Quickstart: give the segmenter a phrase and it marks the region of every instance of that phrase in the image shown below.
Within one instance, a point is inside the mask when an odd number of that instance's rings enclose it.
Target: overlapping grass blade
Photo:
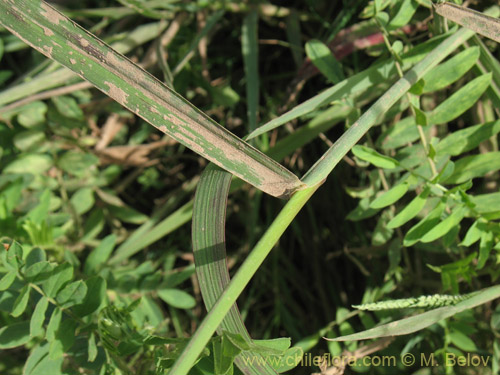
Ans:
[[[8,104],[20,99],[51,88],[57,87],[69,82],[77,82],[82,80],[76,73],[68,69],[62,67],[56,71],[46,74],[37,76],[27,82],[21,83],[1,92],[0,93],[0,106]],[[165,22],[155,22],[139,26],[134,30],[128,34],[126,38],[112,43],[111,47],[120,53],[125,54],[137,47],[153,39],[159,35],[167,25]],[[0,113],[3,111],[0,108]]]
[[[440,15],[448,19],[480,34],[496,41],[500,43],[500,20],[479,12],[451,3],[444,3],[435,5],[436,12]]]
[[[303,185],[295,175],[274,161],[229,132],[168,87],[43,1],[34,1],[20,0],[13,1],[1,0],[0,5],[0,23],[14,34],[40,52],[66,66],[127,108],[160,130],[199,154],[270,195],[281,197],[287,197]]]
[[[397,73],[394,61],[390,60],[378,64],[340,82],[332,87],[309,99],[280,116],[259,127],[245,138],[251,139],[276,128],[294,119],[304,115],[328,103],[340,100],[346,97],[352,98],[361,93],[365,93],[367,89],[372,89],[377,84],[389,82],[395,78]],[[403,69],[408,69],[422,59],[440,43],[446,37],[441,35],[421,44],[402,56]]]
[[[419,331],[438,322],[461,312],[475,307],[500,297],[500,286],[497,285],[483,290],[479,292],[470,298],[453,306],[449,306],[436,309],[427,312],[370,329],[362,332],[326,340],[333,341],[351,341],[364,340],[389,336],[404,335]]]
[[[206,309],[210,311],[230,281],[226,259],[225,240],[225,222],[227,199],[232,177],[230,173],[222,170],[211,163],[202,174],[196,193],[193,216],[192,235],[193,249],[197,276]],[[257,353],[244,351],[236,357],[235,362],[244,374],[254,375],[267,374],[276,374],[272,367],[264,361],[255,360],[261,356]],[[224,331],[241,335],[243,339],[250,342],[250,338],[236,304],[234,304],[224,318],[217,331],[220,336]]]

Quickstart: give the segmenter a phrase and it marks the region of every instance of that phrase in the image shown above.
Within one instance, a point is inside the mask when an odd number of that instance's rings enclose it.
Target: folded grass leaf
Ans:
[[[229,132],[168,87],[43,1],[33,1],[19,0],[12,1],[2,0],[0,4],[0,24],[41,53],[67,67],[127,108],[157,128],[211,161],[267,193],[279,197],[286,197],[305,185],[291,172]]]

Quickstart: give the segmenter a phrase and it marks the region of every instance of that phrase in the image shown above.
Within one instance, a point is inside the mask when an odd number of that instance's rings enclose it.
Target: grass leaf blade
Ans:
[[[134,113],[194,151],[272,196],[287,197],[303,185],[295,175],[274,161],[229,132],[172,90],[128,59],[118,53],[43,1],[33,1],[19,0],[12,1],[2,0],[0,4],[0,24],[44,55],[59,62],[75,72]]]

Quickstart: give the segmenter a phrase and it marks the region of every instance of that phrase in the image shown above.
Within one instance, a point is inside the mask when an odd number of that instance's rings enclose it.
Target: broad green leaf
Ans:
[[[53,164],[52,158],[50,156],[43,154],[26,154],[18,157],[4,168],[3,173],[30,173],[36,175],[40,175],[46,172]]]
[[[159,297],[168,304],[174,307],[182,309],[189,309],[193,308],[196,304],[195,300],[192,296],[185,292],[181,290],[177,289],[161,289],[157,291]]]
[[[37,130],[26,130],[15,135],[13,140],[14,144],[19,150],[24,151],[28,151],[32,150],[33,151],[38,147],[46,140],[45,133],[41,131]]]
[[[407,183],[401,183],[396,185],[387,191],[383,193],[370,203],[370,208],[379,209],[392,205],[405,195],[409,187]]]
[[[65,319],[61,324],[56,334],[56,338],[51,342],[49,352],[49,359],[56,360],[64,356],[64,353],[70,349],[74,343],[75,339],[75,331],[78,325],[76,321],[72,319]]]
[[[260,189],[271,195],[287,197],[304,185],[294,174],[243,141],[218,124],[179,95],[137,65],[133,63],[43,1],[37,2],[17,0],[12,4],[0,3],[0,23],[34,48],[75,72],[125,107],[192,150]],[[21,18],[26,21],[22,28],[13,27]],[[40,33],[40,26],[45,32]]]
[[[98,165],[99,161],[99,158],[93,154],[76,151],[68,151],[62,155],[62,157],[58,160],[57,164],[60,168],[66,172],[75,176],[80,177],[88,173],[89,170]]]
[[[6,255],[7,265],[11,266],[14,270],[18,270],[23,264],[23,249],[19,243],[15,241],[13,241],[10,245]]]
[[[419,331],[438,322],[461,312],[475,307],[500,297],[500,286],[494,286],[490,288],[484,289],[468,299],[453,306],[449,306],[436,309],[410,317],[379,326],[375,328],[365,331],[346,336],[339,337],[331,340],[336,341],[353,341],[392,336],[404,335]]]
[[[110,256],[115,246],[116,242],[116,235],[112,234],[105,237],[93,251],[88,255],[85,263],[84,272],[89,275],[98,272],[101,268],[106,263]]]
[[[38,284],[39,283],[50,278],[53,272],[52,272],[54,268],[54,264],[50,263],[47,261],[43,261],[34,264],[26,269],[25,274],[26,279],[30,282]]]
[[[451,343],[461,349],[467,352],[477,352],[478,349],[475,344],[473,340],[471,339],[465,334],[458,330],[454,329],[452,329],[448,337]]]
[[[489,256],[492,249],[495,244],[495,240],[493,232],[489,231],[481,233],[481,238],[480,243],[478,260],[477,267],[478,270],[483,268],[487,261]]]
[[[305,50],[307,55],[311,61],[325,77],[327,77],[334,85],[344,79],[342,68],[341,64],[337,61],[329,47],[322,42],[314,39],[307,42],[305,46]]]
[[[387,224],[387,228],[397,228],[403,225],[410,220],[416,216],[423,208],[427,200],[427,198],[430,192],[430,188],[428,186],[408,204]]]
[[[392,169],[396,168],[399,164],[397,160],[381,154],[374,150],[365,146],[357,145],[352,148],[353,154],[360,159],[367,161],[376,166],[380,168],[388,169]]]
[[[59,290],[68,282],[73,278],[73,267],[68,263],[64,263],[59,265],[53,270],[51,275],[48,280],[44,282],[43,287],[44,292],[46,293],[47,297],[54,298]]]
[[[31,289],[29,285],[25,285],[21,290],[19,295],[16,299],[14,303],[13,309],[11,313],[12,316],[17,317],[21,315],[26,309],[29,300]]]
[[[462,7],[458,5],[448,2],[435,5],[436,12],[442,16],[451,20],[482,35],[494,40],[500,44],[500,21],[496,18],[491,17],[483,13],[478,12],[471,9]]]
[[[48,342],[52,342],[56,337],[56,334],[59,329],[61,322],[62,314],[62,310],[56,307],[53,311],[46,329],[46,336],[45,336]]]
[[[16,271],[12,270],[11,270],[4,274],[3,276],[0,280],[0,291],[4,291],[8,289],[13,283],[16,278],[17,274]]]
[[[427,93],[443,89],[443,88],[447,87],[462,77],[465,73],[471,69],[479,57],[480,52],[478,47],[469,47],[455,56],[449,59],[445,62],[439,65],[424,76],[425,86],[424,84],[423,93]]]
[[[500,120],[496,121],[490,122],[469,127],[453,132],[440,141],[435,147],[437,154],[448,154],[453,156],[457,156],[461,154],[474,149],[478,147],[480,143],[494,136],[500,132]]]
[[[85,284],[87,288],[87,292],[85,297],[81,304],[78,304],[72,307],[72,312],[78,316],[83,317],[95,312],[99,310],[103,306],[107,304],[106,285],[106,280],[99,276],[93,276],[86,280]]]
[[[441,201],[439,201],[435,208],[422,220],[411,228],[407,233],[404,238],[403,243],[405,247],[411,246],[417,242],[427,233],[435,227],[441,220],[441,215],[445,208],[445,204]]]
[[[476,78],[468,83],[443,102],[428,115],[429,125],[439,125],[453,120],[462,114],[467,110],[472,107],[486,90],[491,83],[492,75],[493,74],[489,73]]]
[[[395,30],[409,24],[419,5],[416,0],[401,0],[397,12],[393,18],[392,18],[387,26],[388,30]]]
[[[92,188],[88,187],[84,187],[79,189],[71,196],[70,201],[75,210],[77,214],[81,215],[87,213],[93,206],[95,201],[94,196],[94,192]]]
[[[36,263],[41,262],[46,260],[46,254],[44,250],[38,247],[34,247],[28,254],[26,258],[26,262],[25,267],[27,268]]]
[[[74,305],[82,303],[87,293],[87,287],[84,281],[78,280],[67,285],[58,293],[56,299],[59,304],[62,308],[66,308]]]
[[[464,206],[460,206],[455,208],[451,214],[445,219],[431,229],[420,238],[420,242],[426,243],[431,242],[447,234],[451,230],[458,225],[468,211],[468,208]]]
[[[489,172],[495,171],[500,169],[500,150],[495,152],[491,152],[484,154],[466,156],[460,159],[455,162],[455,169],[453,174],[449,178],[444,181],[447,184],[459,184],[471,179],[478,177],[482,177]]]
[[[42,296],[36,305],[31,318],[30,325],[30,336],[35,337],[43,335],[44,332],[43,325],[47,308],[48,308],[49,302],[47,298]]]
[[[80,120],[84,118],[83,112],[78,105],[78,104],[74,98],[70,96],[62,95],[64,96],[56,96],[51,99],[60,114],[64,116],[72,119],[76,119]]]
[[[48,355],[50,345],[47,342],[34,348],[30,354],[28,358],[24,367],[23,375],[62,375],[61,369],[64,358],[60,358],[57,360],[51,360]]]
[[[46,189],[40,196],[38,205],[34,208],[26,215],[26,219],[28,219],[34,223],[39,225],[46,220],[49,212],[50,206],[50,200],[51,194],[50,190]]]
[[[17,117],[19,124],[28,129],[38,126],[42,124],[46,121],[45,117],[47,112],[47,105],[43,102],[39,101],[35,101],[24,106],[20,108],[19,113]]]
[[[29,321],[23,321],[4,326],[0,330],[0,349],[9,349],[24,345],[30,340]]]
[[[428,125],[429,123],[428,117],[424,111],[423,111],[419,108],[415,106],[412,106],[412,107],[415,112],[415,120],[416,124],[424,127]]]

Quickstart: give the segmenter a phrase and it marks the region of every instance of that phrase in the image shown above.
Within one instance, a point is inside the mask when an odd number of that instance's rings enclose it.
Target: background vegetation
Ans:
[[[195,272],[190,229],[195,188],[208,162],[27,45],[4,29],[0,29],[0,230],[4,249],[0,256],[0,374],[161,374],[171,367],[206,315]],[[415,310],[361,311],[351,305],[437,294],[464,295],[494,285],[499,276],[500,200],[499,188],[500,71],[498,43],[474,35],[414,86],[392,108],[376,117],[376,124],[341,162],[300,212],[237,301],[250,336],[261,339],[290,337],[293,346],[313,355],[392,355],[434,353],[440,366],[354,366],[348,367],[298,366],[290,374],[339,373],[498,374],[500,355],[500,309],[495,301],[462,312],[411,335],[376,339],[369,343],[324,341],[322,336],[333,338],[358,332],[411,315]],[[348,128],[399,78],[398,73],[409,69],[458,29],[434,12],[428,0],[345,1],[278,1],[258,3],[191,1],[60,1],[52,3],[63,13],[137,63],[240,138],[278,117],[282,125],[248,141],[301,177]],[[229,270],[233,275],[283,207],[285,202],[235,181],[227,205],[226,240]],[[218,355],[214,340],[190,374],[239,373],[231,354]],[[443,367],[445,353],[475,353],[490,359],[487,367]],[[346,79],[351,89],[287,117],[282,115]],[[499,12],[494,0],[467,4],[480,11]]]

